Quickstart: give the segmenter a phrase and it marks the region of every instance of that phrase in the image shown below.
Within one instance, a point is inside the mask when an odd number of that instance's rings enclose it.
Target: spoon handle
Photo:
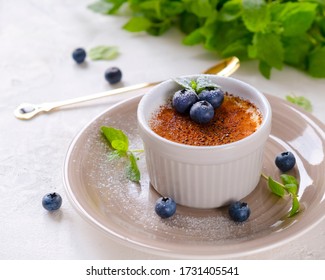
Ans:
[[[108,96],[115,95],[127,92],[134,90],[140,89],[156,85],[158,82],[156,83],[142,83],[130,86],[115,89],[85,96],[69,99],[61,101],[52,102],[39,104],[23,103],[18,106],[14,111],[14,115],[19,119],[23,120],[27,120],[32,118],[38,114],[42,112],[48,112],[54,109],[65,106],[69,105],[88,101]]]
[[[65,106],[69,105],[88,101],[100,98],[123,93],[139,89],[151,87],[161,82],[153,82],[151,83],[142,83],[130,86],[115,89],[107,91],[76,98],[61,101],[45,103],[40,104],[22,103],[14,110],[14,114],[16,118],[23,120],[27,120],[32,118],[38,114],[42,112],[48,112],[54,109]],[[214,66],[203,72],[206,74],[217,74],[221,76],[229,76],[233,73],[239,68],[240,64],[238,57],[232,57],[222,61]]]

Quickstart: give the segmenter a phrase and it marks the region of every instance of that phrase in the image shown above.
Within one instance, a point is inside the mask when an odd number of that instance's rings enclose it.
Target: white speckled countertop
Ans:
[[[144,34],[132,34],[120,29],[126,20],[120,17],[101,16],[85,8],[93,0],[30,0],[24,1],[14,0],[12,1],[0,1],[0,132],[0,259],[153,259],[161,257],[132,249],[113,241],[83,220],[74,209],[68,200],[64,191],[62,169],[67,150],[74,136],[92,119],[117,101],[127,98],[128,94],[95,101],[69,109],[41,115],[30,121],[22,121],[15,118],[12,111],[22,102],[40,103],[76,97],[107,90],[113,88],[103,79],[104,71],[111,66],[119,66],[123,72],[123,82],[120,86],[149,81],[157,81],[180,75],[198,73],[220,60],[212,54],[208,54],[201,46],[187,47],[181,45],[181,34],[174,30],[170,31],[163,37],[151,37]],[[258,73],[256,62],[242,63],[240,68],[233,76],[252,84],[262,91],[284,98],[288,94],[303,95],[311,100],[313,107],[313,113],[320,121],[325,122],[325,79],[314,79],[289,67],[285,67],[284,71],[272,71],[272,78],[268,81]],[[247,256],[245,259],[325,259],[325,219],[311,230],[298,238],[278,248]],[[98,45],[116,45],[120,51],[120,56],[113,61],[89,61],[81,66],[75,64],[71,57],[72,50],[79,46],[88,49]],[[41,207],[41,199],[44,194],[53,191],[59,192],[63,198],[62,208],[56,213],[50,214]]]

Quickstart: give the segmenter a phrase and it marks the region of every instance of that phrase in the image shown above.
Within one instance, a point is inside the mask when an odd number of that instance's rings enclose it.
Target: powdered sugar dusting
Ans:
[[[278,223],[290,207],[290,202],[278,198],[271,194],[262,180],[252,194],[244,199],[251,207],[252,213],[250,218],[245,223],[236,223],[229,219],[226,207],[215,209],[195,209],[178,205],[175,215],[167,219],[161,219],[154,211],[155,202],[160,195],[154,190],[150,184],[147,172],[144,153],[134,153],[138,158],[138,164],[141,174],[141,180],[139,184],[128,180],[125,173],[127,158],[118,158],[110,159],[109,155],[112,151],[108,143],[100,131],[101,126],[111,126],[122,130],[129,138],[130,149],[143,149],[143,144],[138,132],[135,107],[126,107],[121,111],[115,110],[105,114],[90,125],[84,132],[80,141],[84,146],[77,148],[83,152],[75,156],[75,170],[80,178],[80,190],[93,216],[110,232],[136,242],[161,243],[170,246],[181,246],[185,244],[193,249],[200,245],[210,248],[214,246],[219,246],[238,244],[258,238],[276,231]],[[285,222],[281,222],[281,229],[285,226]],[[270,147],[279,145],[274,142]],[[268,161],[273,160],[266,157]],[[273,207],[276,203],[278,207]]]

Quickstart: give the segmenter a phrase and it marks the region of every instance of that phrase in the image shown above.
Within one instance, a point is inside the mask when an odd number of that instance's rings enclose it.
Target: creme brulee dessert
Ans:
[[[149,123],[151,129],[160,136],[172,141],[183,144],[197,146],[213,146],[231,143],[242,139],[250,135],[255,132],[262,122],[262,115],[256,106],[249,101],[225,92],[223,103],[216,110],[213,118],[208,124],[199,124],[193,121],[188,114],[182,114],[177,112],[173,107],[171,101],[166,104],[161,106],[155,114],[154,113]]]
[[[215,208],[227,205],[232,201],[239,201],[251,193],[258,184],[263,164],[264,149],[270,134],[272,115],[270,104],[262,93],[252,86],[234,78],[203,74],[197,75],[184,76],[164,81],[147,92],[140,100],[137,111],[139,134],[143,142],[147,169],[151,186],[162,196],[172,198],[177,204],[189,207],[205,209]]]

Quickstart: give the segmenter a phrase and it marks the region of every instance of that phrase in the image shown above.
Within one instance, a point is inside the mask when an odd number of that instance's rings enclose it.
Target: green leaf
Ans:
[[[280,183],[274,180],[270,177],[268,177],[268,185],[271,191],[275,194],[281,197],[284,197],[285,193],[284,185],[280,184]]]
[[[311,46],[311,41],[309,37],[305,34],[294,37],[282,37],[282,40],[284,48],[284,61],[289,65],[299,68],[303,70],[306,70],[307,66],[307,57],[312,45]]]
[[[193,45],[201,43],[206,50],[214,52],[221,57],[236,56],[241,60],[251,59],[258,60],[260,72],[266,77],[270,78],[272,67],[281,70],[284,63],[304,71],[312,77],[325,78],[325,0],[202,0],[198,1],[188,0],[98,0],[89,8],[95,11],[108,14],[115,14],[119,11],[123,11],[123,15],[130,18],[123,28],[131,32],[146,31],[149,35],[160,36],[172,27],[178,28],[187,35],[182,42],[186,45]],[[128,9],[122,9],[126,4]]]
[[[248,30],[252,32],[257,32],[265,30],[270,21],[270,14],[267,6],[265,0],[242,0],[243,12],[242,18]]]
[[[203,75],[199,75],[196,81],[188,79],[178,78],[174,79],[174,81],[184,88],[189,89],[195,91],[198,95],[202,90],[206,89],[210,89],[219,88],[220,86],[213,82],[207,77]]]
[[[296,196],[292,196],[292,207],[290,211],[289,216],[290,217],[294,216],[295,214],[299,212],[300,208],[300,204],[298,198]]]
[[[291,194],[296,196],[298,192],[298,186],[295,184],[285,184],[284,187],[287,192]]]
[[[126,152],[128,149],[129,142],[127,137],[122,130],[116,129],[112,127],[110,127],[102,126],[101,129],[102,132],[111,145],[114,149],[119,151]]]
[[[186,36],[183,40],[183,44],[188,45],[195,45],[204,42],[204,38],[205,38],[202,34],[200,29],[196,29],[191,33]]]
[[[144,17],[133,17],[122,27],[126,30],[130,32],[137,32],[146,31],[151,25],[151,21],[148,19]]]
[[[270,65],[269,65],[263,61],[261,60],[259,64],[259,70],[265,78],[270,79],[271,73],[271,69]]]
[[[192,90],[193,89],[192,86],[191,80],[187,79],[179,78],[175,78],[174,81],[182,87],[188,89]]]
[[[122,156],[126,156],[129,161],[126,167],[126,175],[128,179],[135,182],[139,182],[140,178],[140,172],[137,165],[137,160],[134,155],[129,149],[129,141],[127,137],[122,130],[116,129],[112,127],[102,126],[100,129],[114,150],[114,151],[109,154],[108,158],[110,160],[122,157]],[[141,150],[136,150],[139,151]]]
[[[302,96],[297,96],[287,95],[286,98],[286,100],[301,107],[307,111],[310,112],[312,112],[312,105],[310,101],[306,97]]]
[[[186,34],[189,34],[196,31],[200,29],[200,22],[197,16],[191,13],[185,12],[181,14],[179,20],[179,27],[182,32]]]
[[[272,14],[273,18],[277,21],[281,22],[283,29],[283,36],[297,36],[305,33],[311,26],[316,16],[316,10],[317,6],[316,4],[307,2],[301,3],[285,2],[287,3],[278,3],[272,6],[271,5]]]
[[[263,33],[259,32],[254,34],[253,43],[250,54],[255,54],[256,58],[264,62],[270,66],[275,68],[281,70],[283,66],[284,55],[284,51],[280,36],[274,33]]]
[[[128,149],[128,143],[124,141],[120,140],[113,140],[111,143],[112,147],[116,150],[121,151],[125,151],[125,153]]]
[[[89,5],[88,4],[88,8],[95,12],[105,14],[115,14],[120,7],[121,7],[123,3],[127,2],[127,0],[101,0]]]
[[[137,160],[133,153],[131,152],[128,153],[129,163],[126,169],[127,174],[127,178],[132,181],[135,182],[139,182],[140,180],[140,172],[137,165]]]
[[[202,75],[200,75],[197,79],[196,84],[196,88],[194,90],[199,94],[202,90],[206,89],[210,89],[219,88],[220,86],[213,82],[207,77]]]
[[[282,182],[284,185],[287,184],[294,184],[298,186],[299,184],[297,180],[294,176],[286,174],[281,174],[280,177],[282,181]]]
[[[185,3],[187,10],[199,17],[202,18],[206,18],[212,14],[215,7],[212,6],[209,0],[202,0],[198,1],[188,0],[183,0],[184,4]]]
[[[113,46],[98,46],[91,49],[90,50],[88,56],[93,60],[111,60],[117,57],[119,53],[118,52],[118,48]]]
[[[324,78],[325,78],[325,46],[318,48],[316,48],[313,52],[312,51],[308,57],[308,65],[307,70],[311,76],[315,77]]]
[[[242,13],[241,0],[231,0],[225,2],[220,11],[218,16],[219,20],[226,22],[232,21],[238,19],[241,15]]]

